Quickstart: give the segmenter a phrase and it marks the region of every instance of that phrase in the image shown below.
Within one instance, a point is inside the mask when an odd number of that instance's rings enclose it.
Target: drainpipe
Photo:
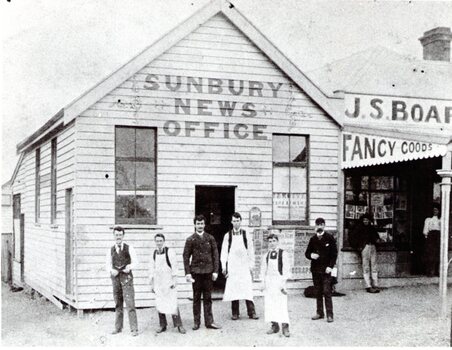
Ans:
[[[451,152],[449,151],[447,155],[443,157],[443,169],[437,170],[438,175],[442,176],[441,189],[441,223],[440,270],[440,278],[439,289],[441,301],[441,317],[447,317],[447,286],[448,264],[448,247],[450,204],[450,200],[452,176],[452,167]]]

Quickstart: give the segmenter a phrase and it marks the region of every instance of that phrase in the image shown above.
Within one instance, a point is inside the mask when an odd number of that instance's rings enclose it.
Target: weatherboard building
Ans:
[[[219,247],[235,210],[242,214],[244,227],[254,243],[256,294],[261,256],[266,247],[265,236],[270,231],[277,232],[292,261],[292,277],[289,286],[292,291],[311,284],[308,260],[303,257],[316,217],[326,218],[327,228],[336,235],[341,250],[338,263],[340,280],[354,283],[361,277],[355,253],[346,245],[350,211],[356,216],[365,204],[360,198],[365,180],[361,180],[356,202],[350,203],[358,177],[367,177],[367,199],[382,199],[382,205],[389,206],[386,194],[391,192],[394,208],[404,193],[407,212],[414,200],[396,179],[399,163],[387,165],[388,169],[363,163],[357,167],[352,162],[368,154],[385,156],[399,151],[388,138],[401,136],[396,132],[383,133],[372,127],[347,125],[346,107],[349,114],[358,113],[348,105],[349,97],[328,92],[328,86],[315,71],[310,79],[291,62],[234,7],[224,1],[213,1],[90,90],[65,107],[37,131],[17,146],[20,158],[12,179],[14,223],[13,283],[28,285],[59,305],[64,302],[79,310],[113,307],[111,283],[104,266],[105,251],[112,245],[112,227],[118,223],[127,229],[125,238],[136,248],[139,264],[134,273],[137,306],[152,306],[155,300],[148,283],[147,271],[156,232],[165,234],[168,246],[176,250],[180,266],[178,291],[181,298],[191,297],[191,285],[185,282],[182,266],[182,252],[185,240],[193,231],[193,215],[200,213],[207,217],[206,231],[214,235]],[[379,258],[383,260],[384,277],[405,277],[400,272],[405,246],[394,237]],[[426,159],[407,163],[429,162],[430,169],[439,169],[450,157],[450,137],[439,135]],[[421,210],[406,213],[406,236],[411,231]],[[220,293],[225,283],[222,276],[215,286]],[[417,139],[412,136],[406,141],[427,142],[428,137]],[[383,226],[388,237],[393,236],[387,223]],[[417,186],[412,177],[403,186]],[[430,173],[431,180],[432,192],[437,178]],[[387,137],[385,147],[379,137]]]

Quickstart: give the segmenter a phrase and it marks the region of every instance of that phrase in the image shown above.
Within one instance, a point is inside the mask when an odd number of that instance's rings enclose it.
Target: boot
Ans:
[[[290,337],[289,326],[287,323],[282,323],[282,332],[285,337]]]
[[[271,334],[278,333],[279,331],[279,324],[276,322],[272,322],[271,325],[271,329],[267,331],[267,334]]]

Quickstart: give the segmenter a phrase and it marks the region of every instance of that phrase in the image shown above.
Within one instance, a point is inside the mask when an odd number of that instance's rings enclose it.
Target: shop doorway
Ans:
[[[235,210],[235,186],[195,186],[195,211],[196,215],[201,214],[206,217],[206,226],[205,231],[214,236],[220,255],[223,238],[225,233],[232,228],[231,221],[231,217]],[[221,265],[218,279],[214,284],[214,291],[220,292],[224,291],[225,283],[225,278],[221,273]]]
[[[424,223],[426,218],[431,216],[433,204],[435,202],[439,203],[439,198],[435,195],[434,184],[442,180],[435,171],[442,168],[441,157],[433,158],[425,159],[412,162],[411,166],[412,180],[411,187],[412,219],[411,245],[412,259],[412,268],[411,273],[415,275],[426,274],[426,249],[425,245],[426,241],[423,232]]]

